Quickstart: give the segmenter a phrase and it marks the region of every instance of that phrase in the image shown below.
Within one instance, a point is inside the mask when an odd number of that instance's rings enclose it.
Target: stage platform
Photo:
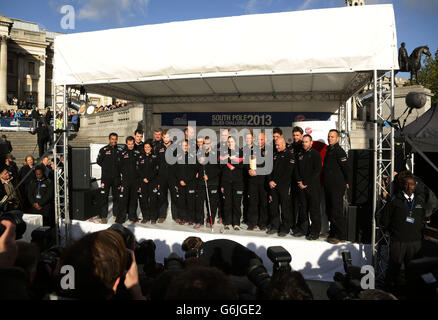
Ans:
[[[314,241],[309,241],[304,238],[295,238],[290,235],[283,237],[276,235],[269,235],[262,231],[246,231],[247,225],[241,225],[241,231],[228,230],[224,231],[222,225],[216,224],[213,231],[204,226],[198,231],[187,225],[182,226],[176,223],[171,219],[167,219],[164,223],[155,225],[138,223],[134,224],[128,222],[123,224],[134,233],[138,241],[152,239],[156,245],[156,261],[160,263],[173,252],[183,257],[184,255],[180,245],[187,237],[194,236],[200,237],[204,241],[222,238],[233,240],[247,247],[255,252],[262,258],[267,269],[271,274],[273,265],[266,253],[268,246],[282,246],[289,251],[292,257],[291,265],[293,270],[300,271],[307,280],[332,281],[335,272],[344,273],[341,252],[348,249],[351,253],[353,265],[359,266],[371,264],[371,246],[367,245],[348,243],[333,245],[322,239]],[[110,217],[108,224],[103,224],[94,222],[73,220],[71,231],[73,241],[87,233],[108,229],[114,221],[114,217]]]

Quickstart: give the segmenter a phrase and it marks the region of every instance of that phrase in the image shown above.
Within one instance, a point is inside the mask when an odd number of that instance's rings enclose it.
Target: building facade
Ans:
[[[0,107],[3,109],[15,109],[23,103],[36,105],[42,109],[52,104],[53,94],[53,71],[54,39],[57,33],[52,32],[41,29],[37,23],[24,21],[17,19],[4,17],[0,15],[1,56],[0,83]]]

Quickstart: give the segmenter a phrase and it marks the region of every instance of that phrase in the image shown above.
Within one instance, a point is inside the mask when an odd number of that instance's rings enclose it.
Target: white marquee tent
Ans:
[[[219,97],[254,95],[277,95],[280,101],[290,101],[287,105],[301,108],[295,111],[334,111],[353,94],[371,79],[371,70],[389,70],[398,68],[397,43],[393,5],[371,5],[365,6],[252,15],[159,24],[57,36],[55,40],[55,67],[54,76],[56,85],[84,85],[88,92],[104,94],[141,102],[150,102],[154,104],[171,104],[176,101],[170,97],[215,97],[217,102]],[[309,100],[325,102],[316,105]],[[312,97],[298,99],[303,96]]]

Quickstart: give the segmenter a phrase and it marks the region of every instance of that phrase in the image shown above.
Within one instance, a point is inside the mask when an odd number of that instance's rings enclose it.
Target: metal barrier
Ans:
[[[32,129],[32,119],[26,118],[0,118],[0,131],[31,131]]]

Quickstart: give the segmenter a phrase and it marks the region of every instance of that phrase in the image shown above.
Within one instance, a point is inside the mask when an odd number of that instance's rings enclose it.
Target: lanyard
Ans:
[[[405,204],[408,210],[409,210],[409,214],[412,215],[415,204],[415,198],[414,198],[411,204],[411,208],[409,208],[409,204],[407,199],[405,200]]]

